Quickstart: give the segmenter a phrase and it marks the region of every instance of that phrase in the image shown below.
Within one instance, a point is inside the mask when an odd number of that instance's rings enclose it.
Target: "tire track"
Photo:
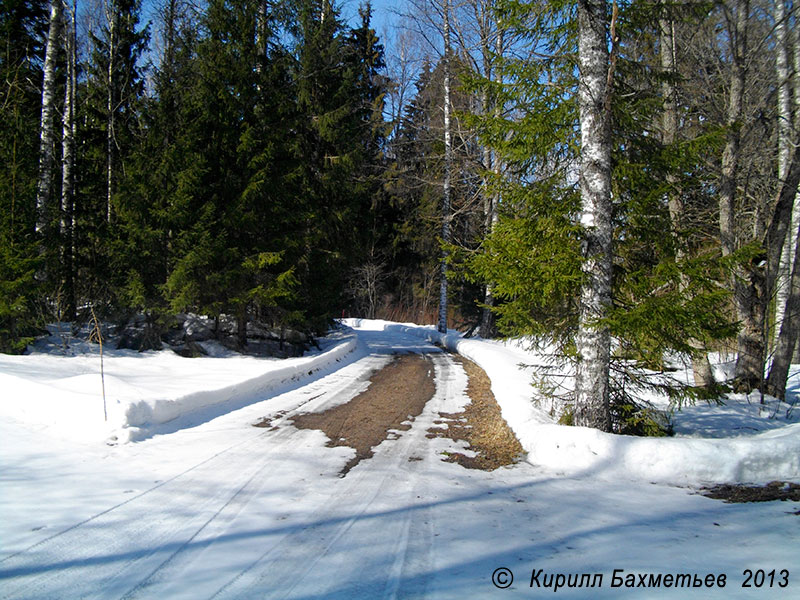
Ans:
[[[204,486],[206,469],[215,470],[218,457],[228,458],[229,452],[237,447],[256,450],[258,443],[245,444],[264,438],[264,433],[217,454],[138,496],[94,516],[90,519],[71,527],[12,560],[5,561],[0,578],[8,580],[3,586],[3,597],[11,597],[18,592],[22,596],[28,596],[33,592],[42,592],[59,585],[65,574],[72,575],[79,571],[82,585],[88,586],[103,580],[113,580],[132,569],[139,569],[155,556],[179,544],[182,537],[219,504],[229,501],[229,487],[219,488],[211,495],[201,495]],[[270,442],[277,445],[267,452],[271,457],[291,435],[287,432],[272,432]],[[252,469],[243,470],[243,477],[248,482],[263,468],[263,464],[251,475]],[[103,555],[96,554],[101,547]]]
[[[4,582],[0,597],[59,596],[52,590],[65,589],[65,574],[73,575],[78,571],[82,590],[87,591],[92,585],[96,595],[106,597],[115,584],[125,586],[131,596],[140,586],[144,588],[191,546],[192,542],[224,513],[243,508],[256,492],[247,490],[274,463],[273,458],[290,446],[298,432],[289,427],[275,431],[265,430],[227,447],[158,484],[6,557],[0,561],[0,577]],[[343,377],[337,372],[287,394],[297,399],[281,420],[290,418],[302,407],[324,405],[349,392],[355,393],[365,384],[361,378]],[[229,472],[231,464],[238,465],[235,479],[207,495],[208,482],[217,471]],[[150,574],[131,590],[129,581],[131,570],[147,570]],[[367,374],[374,361],[362,360],[355,373]],[[166,553],[154,569],[150,564]]]
[[[216,591],[211,598],[248,598],[255,597],[276,598],[324,596],[338,591],[321,589],[305,590],[304,583],[320,584],[315,574],[322,562],[334,562],[340,580],[346,579],[359,585],[359,597],[401,597],[427,586],[424,573],[430,563],[434,532],[433,514],[427,503],[415,502],[423,492],[425,462],[439,460],[425,436],[429,422],[438,416],[439,403],[453,392],[449,375],[452,369],[458,368],[447,355],[437,354],[432,357],[435,366],[437,391],[426,407],[423,413],[401,437],[383,443],[390,444],[380,454],[356,467],[345,478],[335,482],[336,490],[313,515],[311,522],[295,531],[286,534]],[[395,540],[390,555],[390,564],[381,563],[382,557],[355,565],[341,549],[354,545],[347,538],[364,539],[363,528],[375,530],[380,522],[381,536]],[[399,497],[390,480],[398,478],[398,474],[412,479],[403,496]],[[363,571],[377,575],[377,579],[363,581]],[[346,514],[338,514],[329,507],[348,507]],[[425,456],[421,461],[409,461],[423,449]],[[407,589],[402,582],[412,580],[414,585]],[[354,570],[351,577],[342,577],[341,573]]]
[[[66,528],[32,544],[25,548],[0,559],[0,565],[21,555],[27,554],[41,546],[50,543],[57,538],[69,533],[78,528],[86,525],[114,511],[139,500],[151,493],[171,483],[214,460],[232,450],[244,444],[253,441],[249,438],[230,446],[218,452],[204,460],[165,480],[129,498]],[[0,571],[0,576],[4,572]]]

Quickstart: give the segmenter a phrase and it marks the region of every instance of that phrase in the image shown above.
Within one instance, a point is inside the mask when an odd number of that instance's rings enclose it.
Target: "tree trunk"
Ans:
[[[484,300],[485,307],[483,308],[480,329],[480,335],[484,338],[490,338],[495,336],[496,330],[494,314],[491,309],[494,305],[493,283],[488,282],[485,289]],[[490,235],[499,219],[498,209],[499,201],[499,192],[492,195],[486,195],[485,225],[485,236]],[[501,172],[501,165],[497,153],[492,157],[491,151],[487,146],[484,151],[488,153],[488,160],[484,158],[488,168],[493,169],[495,177],[498,182]],[[495,41],[495,52],[497,57],[502,56],[504,47],[503,43],[504,35],[498,24]],[[489,61],[489,51],[487,47],[484,54],[487,58],[487,78],[491,77],[491,67]],[[502,75],[499,69],[495,69],[495,75],[497,84],[502,84]],[[499,118],[501,107],[495,102],[493,108],[495,118]],[[487,102],[486,110],[490,109]]]
[[[483,338],[492,338],[493,320],[492,315],[493,295],[491,282],[487,282],[484,288],[484,305],[482,309],[479,333]],[[490,235],[493,223],[494,203],[488,188],[489,180],[485,174],[482,179],[483,201],[483,212],[484,222],[483,235],[484,239]],[[486,174],[492,170],[492,151],[488,145],[484,145],[482,152],[482,167]],[[489,115],[489,99],[487,91],[483,90],[481,97],[481,105],[484,117]],[[489,61],[485,59],[485,68],[490,69]],[[484,50],[484,57],[488,53]]]
[[[790,288],[782,317],[782,322],[770,371],[766,384],[766,393],[784,400],[789,370],[794,349],[797,345],[800,332],[800,228],[798,228],[796,235],[792,236],[794,240],[794,249],[793,264],[790,282]]]
[[[258,4],[256,20],[256,46],[257,52],[255,69],[258,76],[257,81],[257,91],[262,92],[261,83],[262,67],[266,59],[267,49],[267,9],[266,0],[260,0]]]
[[[106,124],[107,128],[106,135],[106,169],[107,173],[106,192],[106,221],[110,224],[112,220],[112,206],[114,186],[114,137],[115,115],[116,108],[114,100],[114,76],[116,52],[116,27],[118,15],[116,7],[113,3],[107,0],[106,5],[106,16],[109,27],[108,54],[107,79],[106,101],[107,105]]]
[[[778,87],[778,180],[783,181],[786,177],[791,157],[792,131],[791,76],[789,65],[789,46],[786,8],[784,0],[776,0],[775,5],[776,72]],[[776,297],[774,339],[777,344],[782,319],[790,291],[790,278],[794,253],[794,236],[788,235],[783,247],[776,286]],[[793,209],[792,232],[796,229],[797,211]]]
[[[740,0],[733,3],[735,14],[734,30],[730,32],[732,39],[732,70],[726,120],[727,138],[722,157],[719,199],[719,216],[720,236],[723,254],[730,255],[737,250],[734,214],[740,156],[740,131],[742,123],[744,90],[746,77],[747,27],[749,12],[749,0]],[[738,382],[738,389],[748,389],[759,385],[763,376],[764,342],[764,312],[760,301],[766,288],[759,267],[755,264],[748,268],[738,267],[733,274],[733,296],[735,309],[740,328],[737,338],[737,358],[734,376]]]
[[[677,91],[673,78],[676,73],[677,64],[674,34],[675,21],[664,14],[659,20],[660,36],[660,55],[662,71],[667,75],[662,85],[663,104],[662,127],[662,141],[665,146],[670,146],[676,142],[678,131]],[[684,210],[683,193],[679,177],[671,172],[666,176],[669,185],[668,206],[676,249],[676,259],[680,262],[686,255],[680,236],[683,229]],[[702,387],[712,386],[715,382],[706,349],[700,340],[687,340],[694,352],[691,358],[695,385]],[[686,276],[682,274],[680,282],[681,291],[685,294],[688,284]]]
[[[247,311],[247,306],[245,305],[237,308],[236,315],[236,335],[237,345],[240,350],[245,350],[247,346],[247,324],[248,320]]]
[[[443,190],[442,219],[442,241],[443,245],[441,257],[439,315],[438,332],[447,333],[447,264],[448,252],[446,246],[450,241],[450,229],[451,209],[450,204],[452,157],[452,150],[450,108],[450,54],[451,50],[450,33],[450,12],[449,0],[445,0],[443,17],[444,57],[443,61],[444,75],[444,99],[443,103],[444,121],[444,134],[445,156]]]
[[[800,132],[800,27],[797,26],[797,15],[795,21],[795,26],[792,30],[794,75],[793,79],[794,103],[793,101],[794,115],[793,119],[795,132]],[[796,227],[800,227],[800,199],[797,194],[795,199],[792,222],[792,232]],[[794,362],[800,362],[800,339],[795,346]]]
[[[579,50],[579,101],[581,140],[580,188],[581,196],[584,260],[582,264],[583,281],[581,286],[579,320],[576,347],[578,355],[574,420],[576,425],[587,426],[609,431],[611,427],[609,402],[610,332],[602,322],[611,303],[612,233],[611,212],[611,122],[610,104],[612,65],[609,55],[607,36],[607,2],[595,0],[581,0],[578,4]]]
[[[75,150],[76,128],[75,114],[77,58],[76,17],[76,0],[74,0],[65,31],[65,46],[67,57],[67,66],[64,107],[62,118],[62,175],[61,220],[60,224],[62,260],[62,285],[65,303],[65,319],[74,320],[76,307],[74,283],[74,209],[75,187]]]
[[[763,380],[763,373],[766,342],[766,323],[767,309],[774,293],[780,259],[790,224],[792,207],[800,181],[800,146],[796,146],[792,153],[792,159],[785,179],[781,183],[774,211],[766,233],[761,243],[765,251],[755,258],[747,273],[747,280],[737,277],[735,292],[738,311],[743,311],[741,319],[742,323],[738,338],[738,353],[735,376],[737,383],[736,390],[745,392],[760,386]]]
[[[50,195],[52,182],[56,135],[54,118],[55,114],[56,61],[59,48],[60,32],[62,16],[62,0],[50,0],[50,15],[44,67],[41,107],[39,169],[37,185],[36,207],[37,211],[36,232],[43,233],[49,228],[51,219]]]
[[[742,117],[745,80],[745,58],[747,47],[747,19],[749,12],[749,2],[745,0],[734,2],[736,9],[736,19],[733,46],[732,68],[726,122],[728,131],[722,158],[719,197],[719,216],[720,236],[724,255],[732,254],[736,249],[734,212],[740,149],[740,122]]]

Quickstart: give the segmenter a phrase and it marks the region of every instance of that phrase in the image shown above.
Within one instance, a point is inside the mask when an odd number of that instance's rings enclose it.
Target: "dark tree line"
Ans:
[[[178,311],[234,315],[242,337],[249,319],[318,333],[347,305],[346,282],[371,240],[368,223],[381,188],[381,157],[384,149],[383,98],[387,83],[383,74],[383,48],[371,26],[370,6],[362,8],[357,25],[346,26],[330,2],[305,1],[272,4],[252,0],[210,1],[202,9],[182,0],[163,1],[157,22],[142,24],[140,2],[107,0],[93,7],[91,24],[80,31],[81,54],[75,53],[74,7],[57,0],[4,3],[2,10],[3,43],[3,177],[2,349],[20,349],[45,319],[79,320],[90,305],[119,320],[137,311],[156,322]]]

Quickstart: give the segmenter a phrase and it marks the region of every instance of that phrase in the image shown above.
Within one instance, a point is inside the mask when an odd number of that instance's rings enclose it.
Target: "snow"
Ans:
[[[800,592],[794,557],[800,544],[795,503],[731,505],[697,495],[696,486],[712,481],[764,481],[772,476],[800,482],[797,418],[785,405],[766,411],[737,395],[724,408],[686,407],[676,419],[676,438],[644,440],[553,424],[549,413],[531,403],[530,372],[518,368],[532,357],[519,345],[440,335],[432,328],[376,321],[351,321],[309,356],[278,361],[235,356],[184,359],[167,352],[105,354],[106,382],[115,422],[103,422],[97,354],[0,357],[0,598],[401,598],[532,597],[554,591],[529,587],[532,574],[603,574],[603,585],[590,589],[559,588],[558,595],[575,598],[662,597],[789,598]],[[348,447],[329,448],[322,432],[291,427],[292,414],[323,410],[351,399],[368,385],[369,374],[386,363],[391,352],[426,352],[435,363],[437,393],[407,431],[397,432],[343,478],[337,474],[354,454]],[[491,472],[472,471],[440,459],[462,445],[443,438],[426,438],[441,412],[456,412],[467,402],[464,370],[426,340],[431,339],[465,355],[485,368],[504,414],[529,452],[527,461]],[[614,568],[639,575],[678,573],[727,575],[727,588],[666,588],[641,590],[611,587]],[[778,570],[773,585],[742,589],[746,569]],[[511,588],[497,591],[491,583],[492,573],[502,566],[514,572]],[[781,569],[789,571],[787,587],[779,587]],[[265,417],[273,427],[251,427]]]
[[[255,397],[301,381],[351,358],[356,346],[355,336],[338,333],[327,340],[328,349],[294,359],[280,360],[242,356],[219,352],[225,358],[211,357],[185,358],[170,351],[140,353],[128,350],[105,350],[103,358],[104,382],[108,420],[104,413],[99,350],[73,356],[38,354],[27,356],[0,355],[0,387],[4,390],[3,413],[22,420],[52,426],[60,435],[83,439],[90,437],[122,442],[140,440],[166,429],[157,427],[192,414],[201,417],[221,414],[251,401]]]
[[[535,357],[515,344],[499,344],[477,339],[465,339],[457,332],[440,333],[431,327],[382,323],[384,327],[430,340],[474,361],[486,371],[492,382],[492,389],[505,418],[519,439],[532,464],[550,469],[560,474],[573,475],[590,472],[614,479],[640,479],[644,481],[685,485],[724,483],[767,483],[774,480],[800,480],[800,410],[792,411],[790,405],[768,398],[769,405],[755,405],[745,395],[732,395],[723,407],[700,405],[684,407],[676,416],[676,438],[648,438],[614,435],[583,427],[566,427],[555,425],[548,413],[532,404],[531,371],[519,366],[535,361]]]

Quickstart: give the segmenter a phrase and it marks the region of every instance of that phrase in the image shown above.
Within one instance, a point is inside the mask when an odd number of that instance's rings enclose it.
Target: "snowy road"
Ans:
[[[278,397],[221,417],[192,430],[173,434],[171,439],[153,439],[147,457],[135,452],[125,456],[132,446],[115,449],[115,460],[128,460],[131,472],[160,452],[171,453],[176,445],[181,456],[174,474],[157,482],[143,482],[123,500],[79,520],[3,557],[0,567],[3,597],[109,597],[253,597],[273,590],[282,595],[327,594],[326,585],[343,580],[358,581],[364,569],[373,574],[362,591],[369,596],[400,590],[400,583],[411,567],[427,565],[433,529],[422,498],[424,481],[420,476],[430,461],[439,461],[424,435],[439,411],[454,407],[451,399],[461,397],[466,379],[449,356],[432,347],[437,391],[422,417],[397,439],[379,446],[374,457],[342,478],[337,475],[353,451],[346,448],[325,448],[322,432],[297,430],[287,422],[299,412],[318,412],[349,400],[366,387],[369,374],[387,363],[392,352],[421,351],[419,339],[387,341],[367,332],[360,341],[369,347],[369,355],[326,377]],[[277,416],[271,429],[253,428],[252,422]],[[367,539],[376,552],[371,563],[360,555]],[[52,526],[36,526],[31,533],[45,534]],[[99,476],[94,483],[100,487],[109,480]],[[377,526],[381,536],[373,540]]]
[[[648,590],[655,597],[788,597],[799,589],[800,569],[787,550],[800,547],[797,516],[789,514],[793,506],[779,503],[756,506],[726,505],[677,488],[591,477],[563,478],[543,473],[526,463],[488,473],[468,470],[440,459],[454,442],[425,435],[441,412],[456,412],[467,402],[464,370],[447,355],[417,338],[377,331],[359,331],[360,357],[326,376],[200,424],[133,444],[99,448],[51,440],[45,434],[3,424],[0,548],[0,598],[415,598],[534,597],[553,590],[530,588],[531,572],[604,574],[603,585],[591,590],[592,597],[650,597],[640,590],[611,589],[612,569],[641,573],[725,573],[729,581],[725,590]],[[343,479],[338,473],[354,453],[347,447],[326,447],[327,438],[320,431],[295,429],[289,422],[297,413],[321,411],[348,401],[366,388],[369,374],[385,365],[395,352],[425,352],[435,367],[436,394],[410,427],[375,447],[375,456],[358,464]],[[741,589],[746,568],[791,570],[790,588]],[[511,568],[517,579],[510,589],[495,589],[490,576],[498,567]],[[587,597],[587,589],[560,589],[559,596]],[[251,425],[266,416],[275,427],[257,428]]]

